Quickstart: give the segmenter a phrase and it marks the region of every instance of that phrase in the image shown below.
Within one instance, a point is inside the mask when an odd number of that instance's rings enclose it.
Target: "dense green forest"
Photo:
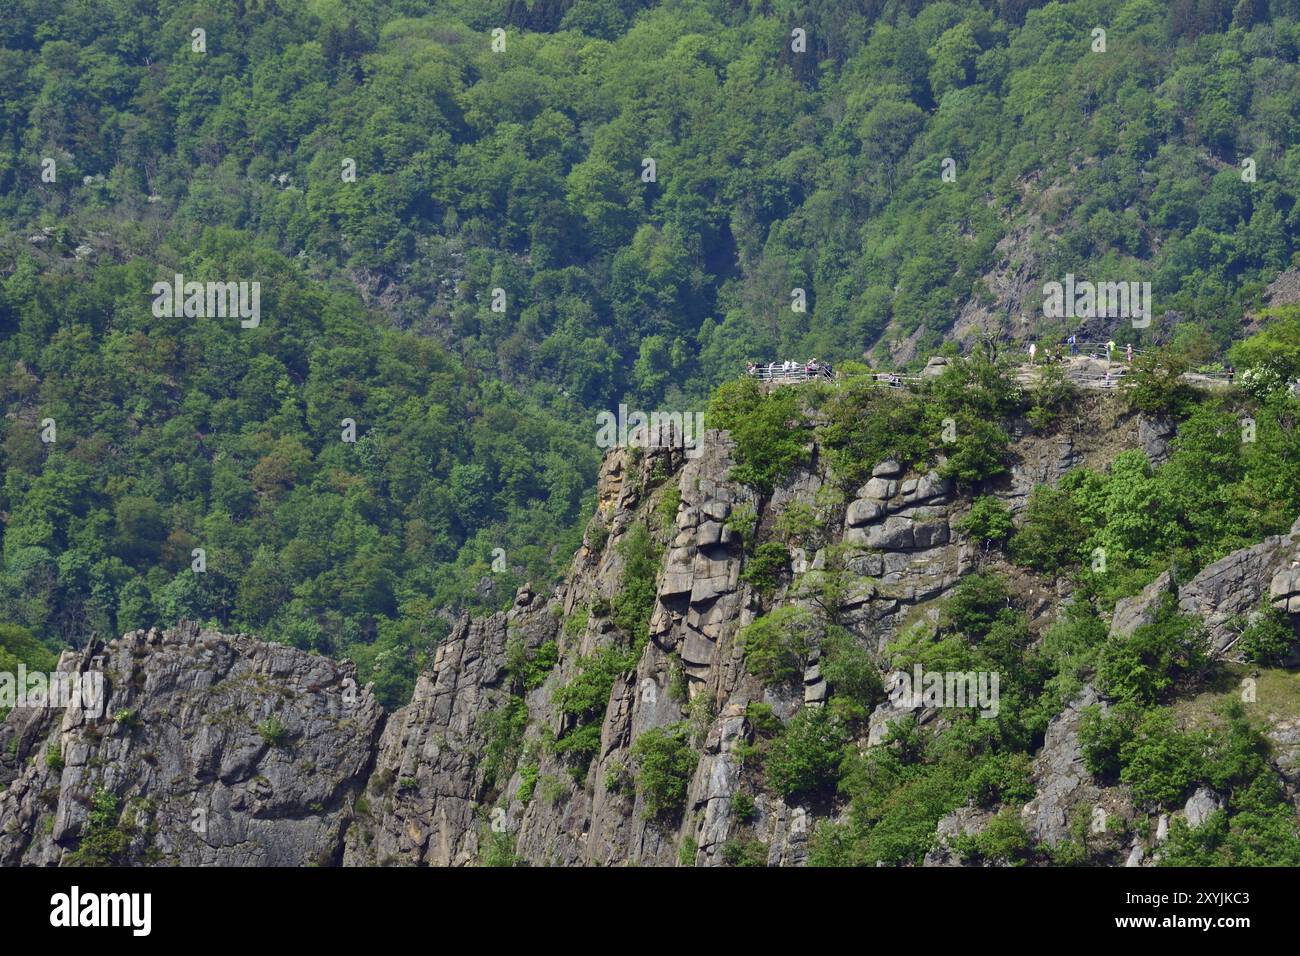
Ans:
[[[1152,281],[1158,313],[1149,330],[1115,329],[1121,341],[1172,338],[1172,327],[1226,349],[1269,279],[1291,263],[1299,234],[1300,1],[1294,0],[895,2],[673,0],[643,4],[602,0],[12,0],[0,28],[0,356],[4,619],[55,647],[187,614],[356,660],[390,703],[401,700],[424,653],[460,608],[499,606],[525,578],[545,587],[573,550],[595,475],[594,412],[626,400],[646,407],[697,408],[750,357],[915,362],[946,343],[963,307],[986,308],[1007,335],[1064,333],[1033,316],[1038,286],[1063,274]],[[149,289],[177,272],[199,281],[260,281],[262,323],[155,316]],[[993,275],[1031,286],[1026,302],[1008,299]],[[189,573],[200,548],[207,573]]]

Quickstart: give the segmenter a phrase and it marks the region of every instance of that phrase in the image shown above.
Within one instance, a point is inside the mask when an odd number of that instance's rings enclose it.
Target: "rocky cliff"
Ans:
[[[761,714],[785,722],[803,709],[823,707],[831,691],[815,639],[794,679],[768,686],[747,670],[739,632],[758,616],[784,606],[830,611],[885,674],[887,645],[909,623],[938,613],[939,600],[980,563],[980,549],[956,530],[971,502],[936,471],[908,472],[892,461],[879,462],[866,484],[846,491],[814,443],[804,464],[765,496],[730,479],[736,447],[726,433],[708,432],[698,458],[674,449],[609,452],[599,477],[597,511],[565,580],[549,595],[522,588],[509,609],[482,620],[462,619],[439,648],[408,705],[386,716],[346,663],[182,624],[173,630],[141,632],[64,657],[61,669],[103,673],[108,691],[103,715],[17,708],[0,728],[0,863],[39,865],[103,861],[197,864],[471,865],[486,862],[544,865],[803,865],[816,824],[847,813],[835,798],[783,799],[751,767]],[[1234,622],[1267,598],[1286,611],[1300,611],[1299,528],[1219,560],[1179,588],[1163,577],[1115,609],[1112,631],[1126,633],[1148,619],[1162,594],[1173,589],[1182,609],[1207,622],[1215,654],[1231,654]],[[1103,466],[1120,450],[1140,446],[1156,461],[1166,453],[1170,429],[1089,397],[1050,438],[1018,436],[1012,470],[989,489],[1018,513],[1034,485],[1054,482],[1075,465]],[[1142,815],[1123,786],[1102,787],[1083,767],[1078,729],[1084,707],[1108,704],[1088,685],[1050,723],[1032,762],[1033,795],[1019,813],[1031,837],[1049,846],[1065,839],[1079,806],[1131,821]],[[638,740],[651,731],[682,735],[693,763],[673,812],[663,813],[636,782]],[[629,637],[617,626],[631,539],[640,527],[660,560],[645,635]],[[961,863],[960,840],[987,827],[992,811],[969,805],[938,821],[927,865]],[[1070,597],[1067,584],[1008,568],[1036,636]],[[1161,814],[1146,837],[1097,841],[1103,860],[1148,864],[1170,821]],[[856,744],[863,751],[881,745],[898,717],[939,720],[932,709],[879,705]],[[1294,797],[1300,730],[1281,720],[1273,730],[1279,770]],[[765,582],[752,573],[755,541],[781,538],[791,559]],[[1177,815],[1199,821],[1213,808],[1215,794],[1198,792]],[[579,707],[575,687],[596,697]]]

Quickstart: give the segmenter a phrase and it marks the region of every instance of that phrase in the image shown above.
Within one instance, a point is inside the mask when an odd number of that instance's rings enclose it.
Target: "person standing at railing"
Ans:
[[[1126,347],[1126,360],[1128,365],[1132,366],[1133,356],[1133,347],[1131,343],[1128,343]]]
[[[1075,334],[1072,334],[1068,337],[1067,342],[1071,356],[1077,354],[1077,339]]]

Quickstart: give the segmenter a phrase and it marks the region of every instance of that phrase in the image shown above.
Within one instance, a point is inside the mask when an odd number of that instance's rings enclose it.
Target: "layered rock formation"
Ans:
[[[348,664],[184,624],[172,630],[141,632],[63,658],[62,669],[104,674],[108,697],[102,714],[17,708],[0,727],[0,864],[90,863],[93,852],[109,852],[122,862],[251,865],[475,865],[487,860],[545,865],[721,865],[744,849],[751,863],[802,865],[818,821],[842,815],[845,808],[785,800],[767,790],[748,762],[756,703],[782,721],[828,700],[820,647],[811,646],[802,679],[768,688],[746,670],[739,634],[758,615],[787,605],[814,611],[833,599],[838,620],[886,667],[885,648],[906,624],[935,618],[940,602],[981,559],[955,528],[970,504],[936,471],[908,472],[892,461],[879,462],[866,483],[845,493],[815,445],[804,464],[764,497],[730,479],[736,449],[726,433],[708,432],[698,458],[670,449],[609,452],[600,472],[597,513],[564,581],[547,595],[523,587],[509,609],[480,620],[460,619],[417,682],[410,704],[386,716]],[[1159,840],[1123,845],[1107,837],[1104,820],[1138,815],[1123,787],[1100,787],[1083,766],[1079,729],[1085,707],[1107,705],[1090,686],[1052,720],[1032,765],[1033,794],[1021,817],[1030,837],[1048,848],[1068,839],[1081,814],[1105,814],[1093,844],[1117,864],[1148,865]],[[1175,590],[1180,609],[1204,619],[1216,652],[1229,657],[1242,620],[1267,600],[1290,612],[1300,611],[1300,522],[1292,531],[1225,557]],[[1055,481],[1077,464],[1100,466],[1125,446],[1163,455],[1170,433],[1163,425],[1130,418],[1017,442],[1015,466],[993,490],[1016,513],[1036,484]],[[589,714],[576,715],[556,703],[601,654],[629,651],[611,611],[624,584],[625,541],[643,525],[662,555],[647,631]],[[653,728],[684,728],[698,757],[679,814],[651,819],[643,792],[631,784],[635,742]],[[927,865],[964,863],[953,845],[985,828],[993,814],[971,805],[940,820]],[[1167,576],[1114,610],[1113,633],[1126,633],[1148,620],[1171,583]],[[760,590],[748,574],[754,539],[784,541],[792,561]],[[878,708],[859,747],[876,747],[899,717],[938,720],[935,710],[892,702]],[[1024,603],[1034,621],[1048,620],[1065,594],[1059,584],[1025,580]],[[1284,755],[1279,771],[1300,784],[1300,731],[1285,722],[1272,731]],[[1219,797],[1199,792],[1179,813],[1193,824],[1204,821]],[[582,733],[591,739],[589,760],[576,760],[556,744]]]
[[[17,708],[0,727],[0,745],[8,754],[0,803],[0,863],[46,865],[73,862],[109,862],[71,854],[98,827],[97,840],[120,861],[197,865],[329,865],[341,861],[344,834],[369,771],[382,712],[368,690],[357,686],[353,667],[242,635],[226,636],[185,624],[169,631],[137,631],[111,643],[64,655],[59,669],[103,675],[103,707],[72,706],[64,710]]]

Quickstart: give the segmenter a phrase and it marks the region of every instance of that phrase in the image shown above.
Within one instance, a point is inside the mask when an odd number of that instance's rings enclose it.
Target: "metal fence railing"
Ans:
[[[761,381],[778,382],[797,382],[821,379],[829,381],[834,379],[833,368],[825,364],[811,365],[798,365],[791,363],[771,363],[767,365],[760,365],[750,369],[749,374]]]
[[[1065,353],[1066,358],[1110,359],[1104,371],[1095,366],[1065,365],[1065,378],[1070,384],[1087,389],[1111,389],[1127,386],[1132,370],[1126,360],[1126,351],[1118,346],[1107,354],[1107,343],[1076,342],[1076,353]],[[749,368],[747,373],[760,381],[781,384],[790,384],[812,381],[837,381],[833,366],[824,363],[801,365],[790,363],[770,363]],[[872,372],[869,383],[877,387],[906,389],[922,380],[922,375],[891,372]],[[1014,377],[1023,384],[1028,384],[1037,378],[1036,372],[1055,364],[1044,352],[1038,352],[1038,362],[1023,362],[1016,369]],[[1214,382],[1229,385],[1234,384],[1235,374],[1227,371],[1195,371],[1183,376],[1190,381]],[[1134,348],[1134,359],[1150,350]]]

